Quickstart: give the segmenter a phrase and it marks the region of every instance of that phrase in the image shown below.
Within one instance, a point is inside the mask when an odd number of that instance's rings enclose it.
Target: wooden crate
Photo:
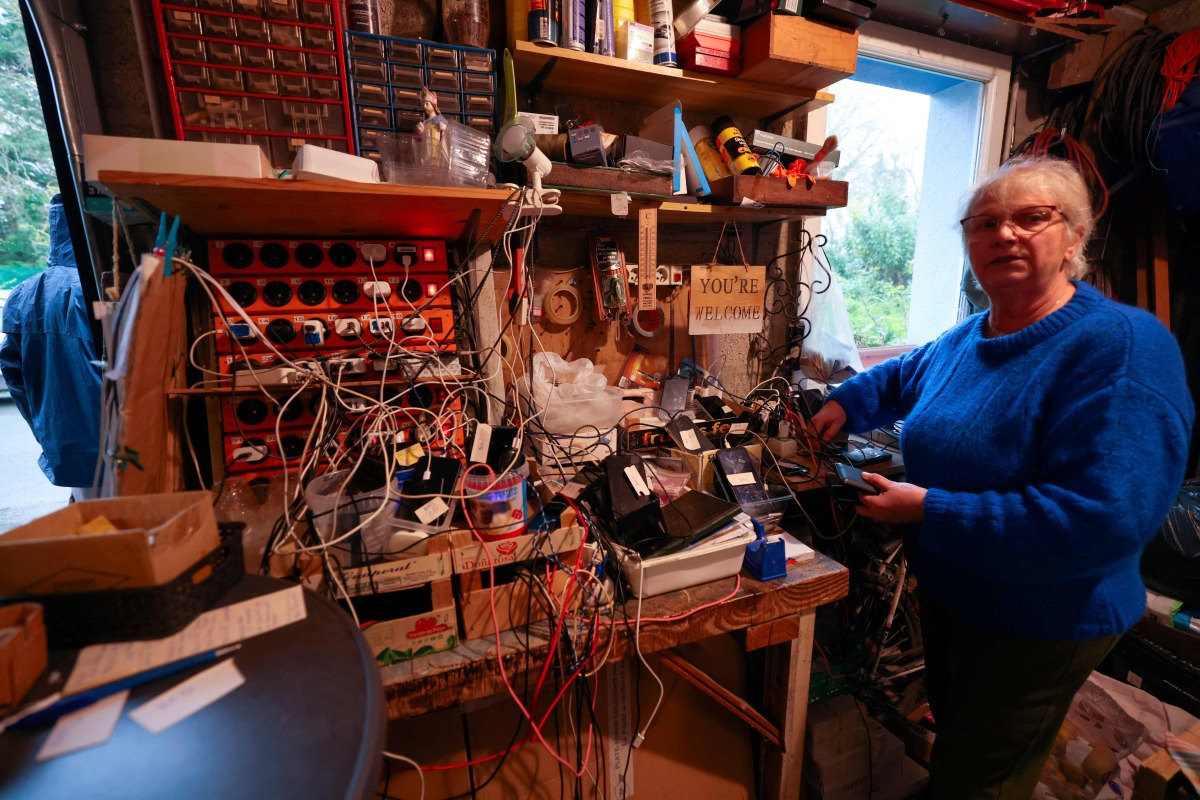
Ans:
[[[742,31],[743,68],[738,78],[812,90],[819,90],[853,74],[856,69],[859,32],[829,25],[798,16],[767,14]]]
[[[692,485],[698,490],[710,493],[715,493],[714,476],[715,472],[714,463],[717,450],[696,455],[691,454],[677,448],[671,450],[671,455],[681,458],[692,474]],[[754,461],[761,466],[762,454],[762,445],[758,443],[750,443],[743,446]]]
[[[563,559],[573,564],[576,552],[583,542],[583,528],[573,526],[563,528],[547,536],[530,534],[501,541],[480,543],[470,531],[452,531],[450,536],[455,575],[454,579],[463,637],[468,640],[494,635],[496,624],[492,618],[492,597],[494,593],[496,614],[500,630],[507,630],[547,618],[540,601],[530,598],[528,584],[518,578],[497,576],[495,587],[488,586],[492,570],[490,565],[502,567],[518,564],[538,565],[540,554],[550,552],[562,554]],[[570,578],[560,570],[555,575],[552,590],[559,597]],[[576,592],[578,600],[583,594]]]
[[[344,570],[341,574],[347,593],[353,598],[361,620],[373,622],[362,630],[363,635],[379,663],[388,664],[454,648],[459,640],[458,623],[452,587],[449,535],[441,534],[429,538],[427,555]],[[380,619],[366,613],[372,604],[392,604],[410,611],[397,617]]]
[[[711,182],[713,203],[733,205],[756,204],[760,206],[779,206],[801,208],[811,208],[815,215],[824,215],[826,209],[832,207],[843,207],[847,204],[848,192],[848,182],[819,179],[810,189],[804,180],[799,180],[791,187],[784,178],[761,176],[734,175]]]

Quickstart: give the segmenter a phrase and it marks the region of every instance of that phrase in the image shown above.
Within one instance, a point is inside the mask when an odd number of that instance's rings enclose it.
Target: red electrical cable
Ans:
[[[1089,152],[1075,139],[1063,130],[1048,128],[1040,131],[1035,135],[1027,151],[1031,155],[1037,157],[1061,157],[1074,164],[1086,180],[1090,180],[1095,183],[1101,204],[1095,214],[1096,219],[1101,218],[1107,209],[1109,201],[1109,193],[1105,183]]]
[[[1174,107],[1188,86],[1192,78],[1197,75],[1197,66],[1200,61],[1200,29],[1194,29],[1178,36],[1166,49],[1162,66],[1160,72],[1165,79],[1164,97],[1161,111],[1165,112]]]

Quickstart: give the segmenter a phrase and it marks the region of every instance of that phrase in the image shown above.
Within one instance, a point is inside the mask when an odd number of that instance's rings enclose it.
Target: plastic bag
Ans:
[[[832,272],[828,272],[829,280],[828,287],[823,291],[813,293],[807,311],[810,328],[803,342],[803,360],[811,368],[807,370],[810,377],[828,384],[838,383],[863,370],[843,295]]]
[[[604,430],[614,425],[619,417],[622,392],[617,387],[610,387],[603,373],[596,371],[592,362],[586,358],[568,362],[555,353],[540,352],[533,355],[531,397],[534,411],[541,414],[541,425],[549,432],[562,434],[573,433],[584,428]]]

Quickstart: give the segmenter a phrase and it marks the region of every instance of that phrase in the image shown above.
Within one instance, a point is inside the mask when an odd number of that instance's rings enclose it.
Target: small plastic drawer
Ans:
[[[315,78],[309,78],[310,96],[322,99],[337,100],[341,100],[341,86],[339,81],[335,80]]]
[[[356,103],[380,106],[390,106],[388,86],[384,85],[380,85],[354,81],[354,98]]]
[[[369,128],[360,128],[358,131],[359,142],[362,148],[369,148],[378,150],[380,143],[380,130]]]
[[[301,73],[305,72],[305,64],[306,54],[299,51],[275,49],[275,57],[276,69],[285,72],[297,72]]]
[[[336,50],[335,38],[334,31],[328,29],[318,28],[306,27],[302,29],[302,37],[305,47],[309,49],[330,51],[331,52]]]
[[[395,112],[395,126],[396,130],[404,132],[411,132],[415,130],[416,126],[424,120],[424,114],[417,110],[411,110],[397,109]]]
[[[414,64],[419,65],[424,64],[422,43],[410,41],[394,41],[389,43],[387,56],[389,61],[406,64]]]
[[[385,48],[382,40],[352,35],[349,39],[349,55],[353,58],[365,58],[379,60],[385,60]]]
[[[210,84],[213,89],[219,90],[240,92],[245,91],[244,73],[239,70],[218,68],[214,67],[209,69]]]
[[[241,45],[243,66],[261,69],[274,69],[275,65],[274,55],[274,51],[270,48],[247,45]]]
[[[355,79],[383,83],[388,81],[386,62],[356,58],[351,61],[351,74]]]
[[[454,70],[436,69],[431,68],[426,70],[426,84],[431,90],[438,91],[444,90],[454,92],[460,91],[460,73]]]
[[[250,144],[252,139],[258,138],[245,134],[209,131],[187,131],[184,138],[188,141],[194,141],[225,144]]]
[[[425,70],[419,66],[403,64],[391,64],[389,68],[391,81],[393,85],[413,87],[419,87],[425,84]]]
[[[342,113],[343,107],[340,105],[289,100],[267,101],[271,129],[299,135],[316,135],[345,136],[345,121]]]
[[[403,87],[393,86],[391,89],[391,103],[394,107],[399,108],[419,110],[423,108],[420,89],[413,87]]]
[[[218,128],[237,130],[267,130],[267,122],[265,101],[257,98],[234,97],[205,93],[187,92],[180,95],[180,109],[184,124],[188,126]]]
[[[233,0],[233,11],[236,13],[251,16],[259,17],[263,16],[264,11],[263,6],[263,0]]]
[[[175,85],[180,87],[201,88],[209,88],[209,76],[207,67],[180,64],[174,66]]]
[[[348,152],[347,144],[344,140],[308,139],[301,137],[272,137],[271,158],[272,164],[277,167],[290,168],[300,147],[306,145],[313,145],[323,147],[340,152]]]
[[[177,60],[202,62],[206,61],[205,50],[205,43],[200,40],[177,37],[170,37],[169,44],[172,58]]]
[[[230,12],[233,8],[231,0],[196,0],[195,5],[199,8],[211,10]]]
[[[434,45],[425,45],[425,62],[426,66],[455,70],[459,69],[459,51],[453,48],[449,47]]]
[[[279,75],[280,83],[280,93],[285,96],[306,98],[310,96],[309,82],[307,78],[299,75]]]
[[[263,0],[263,12],[265,16],[275,19],[290,20],[297,21],[299,17],[297,0]]]
[[[481,73],[465,72],[461,74],[462,90],[469,93],[492,94],[495,92],[495,78],[494,74],[488,73]]]
[[[361,157],[370,159],[378,163],[382,163],[382,156],[378,150],[365,148],[360,147],[358,154]]]
[[[243,41],[261,43],[269,43],[271,40],[269,23],[260,19],[240,19],[236,19],[237,38]]]
[[[331,26],[333,25],[333,16],[332,7],[331,3],[317,2],[310,0],[301,0],[299,11],[301,21],[312,24]]]
[[[195,7],[197,4],[196,0],[174,0],[173,4],[178,6]]]
[[[459,113],[463,111],[463,96],[457,93],[447,92],[442,92],[437,95],[438,101],[438,109],[444,113]]]
[[[317,74],[335,76],[339,75],[339,62],[336,55],[332,54],[306,53],[305,57],[307,64],[307,72]]]
[[[495,111],[495,99],[493,95],[483,95],[467,94],[464,99],[465,113],[472,115],[492,115]]]
[[[201,15],[195,12],[176,10],[164,10],[164,24],[167,31],[173,33],[180,33],[196,35],[201,35],[202,31],[201,20]]]
[[[489,73],[494,71],[494,54],[490,51],[475,51],[465,50],[460,52],[461,58],[461,65],[462,69],[473,72],[480,72]]]
[[[247,72],[245,76],[246,91],[250,93],[276,95],[280,93],[279,79],[277,75],[266,73]]]
[[[273,44],[289,47],[298,48],[302,46],[302,40],[299,27],[294,25],[289,25],[277,22],[271,23],[271,40]]]
[[[465,119],[465,123],[472,128],[490,134],[495,131],[495,125],[494,118],[490,116],[468,115]]]
[[[240,66],[242,62],[242,51],[239,45],[231,43],[210,41],[206,43],[207,61],[215,66]]]
[[[387,130],[392,128],[392,109],[362,106],[356,109],[355,119],[358,126],[366,128],[374,128]]]
[[[210,14],[202,14],[201,19],[204,36],[217,38],[236,39],[236,20],[232,17],[227,17]]]

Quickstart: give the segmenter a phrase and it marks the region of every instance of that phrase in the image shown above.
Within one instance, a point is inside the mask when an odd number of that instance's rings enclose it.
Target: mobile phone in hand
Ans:
[[[869,483],[863,478],[862,470],[846,464],[838,463],[835,466],[838,477],[842,483],[852,488],[861,494],[875,495],[879,493],[877,489]]]

